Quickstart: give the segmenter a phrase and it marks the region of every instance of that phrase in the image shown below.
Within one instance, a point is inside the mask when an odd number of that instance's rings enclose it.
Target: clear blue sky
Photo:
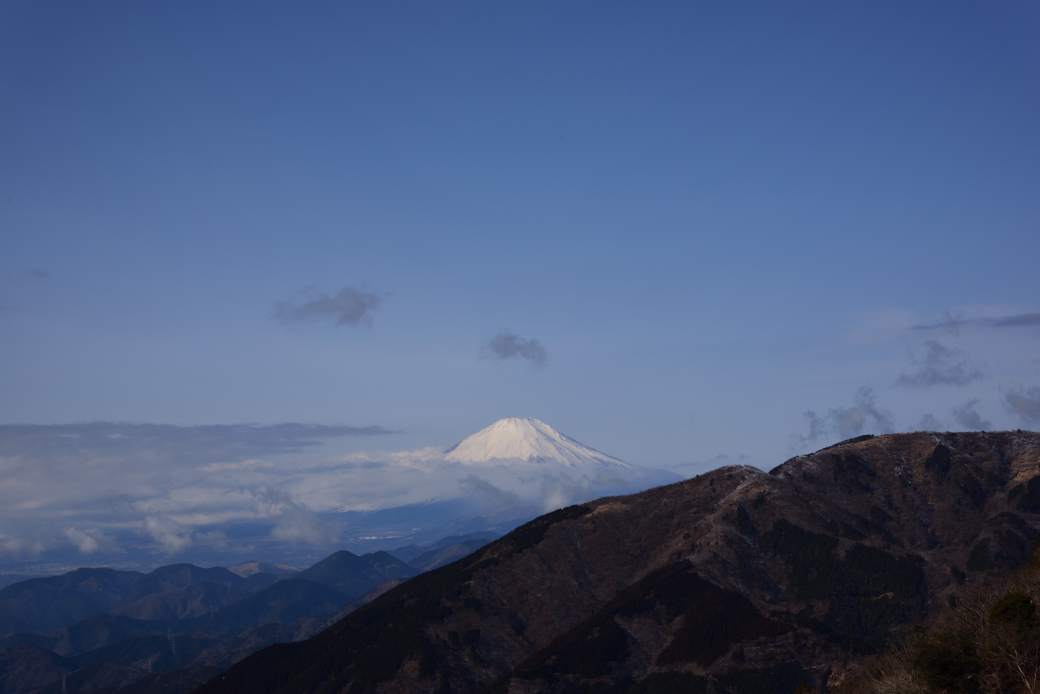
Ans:
[[[934,425],[942,429],[1040,427],[1040,6],[1033,2],[689,3],[3,2],[0,9],[0,424],[109,421],[169,424],[298,423],[385,427],[399,434],[340,441],[340,448],[397,450],[451,444],[503,416],[533,416],[594,447],[639,465],[700,468],[742,458],[765,468],[850,433]]]

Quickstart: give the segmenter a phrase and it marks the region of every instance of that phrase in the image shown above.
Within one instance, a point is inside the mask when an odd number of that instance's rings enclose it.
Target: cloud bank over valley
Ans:
[[[469,516],[527,518],[569,504],[679,478],[673,475],[635,483],[631,471],[564,469],[520,461],[482,466],[447,460],[443,448],[322,456],[322,442],[342,437],[376,437],[389,432],[385,428],[285,424],[269,426],[232,425],[187,427],[96,422],[83,425],[0,425],[0,559],[6,564],[36,562],[49,553],[74,563],[87,561],[168,562],[172,556],[231,563],[257,556],[290,560],[296,555],[322,554],[339,547],[396,546],[393,536]]]

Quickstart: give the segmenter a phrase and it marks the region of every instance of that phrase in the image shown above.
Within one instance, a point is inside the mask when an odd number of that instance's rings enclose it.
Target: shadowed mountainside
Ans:
[[[411,565],[412,561],[425,554],[442,550],[452,546],[464,543],[471,543],[478,540],[488,543],[502,536],[498,533],[484,531],[471,533],[464,535],[450,535],[434,543],[422,546],[415,544],[400,547],[387,551],[394,557]]]
[[[337,552],[301,573],[289,567],[274,566],[279,575],[262,572],[263,562],[250,562],[231,571],[221,568],[205,569],[186,564],[164,566],[148,574],[89,569],[27,583],[7,592],[12,605],[24,615],[54,619],[122,601],[122,605],[46,634],[23,632],[0,637],[0,692],[60,691],[61,678],[65,676],[68,693],[95,691],[175,694],[188,692],[232,664],[265,646],[308,638],[420,571],[382,551],[358,557],[348,552]],[[466,537],[451,537],[434,544],[438,549],[422,555],[426,564],[444,563],[474,547]]]
[[[59,576],[33,579],[10,585],[0,590],[0,634],[19,632],[46,633],[69,625],[99,612],[104,612],[126,603],[132,587],[145,575],[138,572],[119,571],[112,569],[92,569],[84,568]]]
[[[246,627],[273,620],[261,613],[288,600],[297,605],[296,609],[286,608],[291,621],[305,616],[329,613],[351,602],[386,580],[411,577],[419,572],[384,552],[356,556],[348,552],[337,552],[303,572],[274,575],[259,572],[243,577],[223,568],[201,568],[186,563],[160,567],[147,574],[103,568],[83,568],[58,576],[26,580],[0,590],[0,649],[16,643],[35,642],[38,635],[59,633],[105,613],[139,622],[163,622],[162,632],[170,625],[177,631],[196,629],[202,624],[214,622],[213,616],[222,611],[242,622],[249,605],[264,606],[252,617],[245,616]],[[303,579],[316,588],[309,598],[305,590],[292,591],[279,584]],[[301,600],[312,602],[313,606],[302,606]]]
[[[408,579],[419,572],[384,551],[367,554],[360,557],[346,551],[338,551],[292,578],[307,580],[337,589],[352,600],[358,598],[376,585],[388,579]]]
[[[491,540],[483,539],[475,539],[453,544],[439,549],[433,549],[418,556],[408,562],[409,566],[421,571],[428,571],[450,563],[475,551],[488,544]]]
[[[203,616],[248,598],[249,592],[212,583],[200,583],[180,588],[174,588],[163,592],[145,596],[133,602],[111,610],[109,614],[128,617],[139,620],[151,620],[171,622]]]
[[[687,481],[624,497],[607,498],[547,514],[461,560],[408,581],[306,642],[274,646],[247,658],[199,690],[200,694],[251,692],[416,692],[622,692],[693,691],[790,693],[803,681],[816,689],[841,683],[863,658],[882,649],[912,621],[932,623],[952,597],[962,595],[981,577],[1006,573],[1023,563],[1040,530],[1040,434],[1022,431],[991,433],[923,433],[862,437],[791,459],[768,474],[749,467],[725,467]]]

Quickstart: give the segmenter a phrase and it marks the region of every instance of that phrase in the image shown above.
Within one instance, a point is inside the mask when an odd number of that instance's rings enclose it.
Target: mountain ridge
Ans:
[[[627,496],[604,498],[544,515],[461,560],[405,583],[308,641],[266,650],[247,658],[199,690],[200,694],[315,692],[350,687],[350,692],[569,692],[596,689],[604,694],[668,690],[791,693],[802,681],[817,689],[838,685],[863,658],[877,652],[912,621],[930,622],[974,583],[1003,575],[1024,561],[1040,533],[1040,433],[1004,432],[895,434],[839,444],[786,461],[768,473],[749,467],[724,467],[686,481]],[[719,618],[697,621],[698,605],[730,604]],[[738,634],[730,626],[740,609],[761,626]],[[705,650],[704,643],[724,644],[722,650]]]

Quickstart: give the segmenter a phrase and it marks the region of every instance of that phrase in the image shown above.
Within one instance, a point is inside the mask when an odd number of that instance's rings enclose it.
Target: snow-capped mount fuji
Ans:
[[[447,469],[454,468],[460,479],[460,487],[473,497],[507,499],[522,505],[536,504],[544,512],[603,496],[631,493],[683,479],[674,473],[630,464],[591,448],[561,433],[542,421],[532,418],[508,418],[500,420],[463,440],[444,452],[442,460]]]
[[[445,452],[445,461],[477,466],[494,466],[506,461],[520,461],[575,468],[633,469],[637,467],[602,453],[562,434],[542,421],[532,418],[504,418],[468,437]]]

